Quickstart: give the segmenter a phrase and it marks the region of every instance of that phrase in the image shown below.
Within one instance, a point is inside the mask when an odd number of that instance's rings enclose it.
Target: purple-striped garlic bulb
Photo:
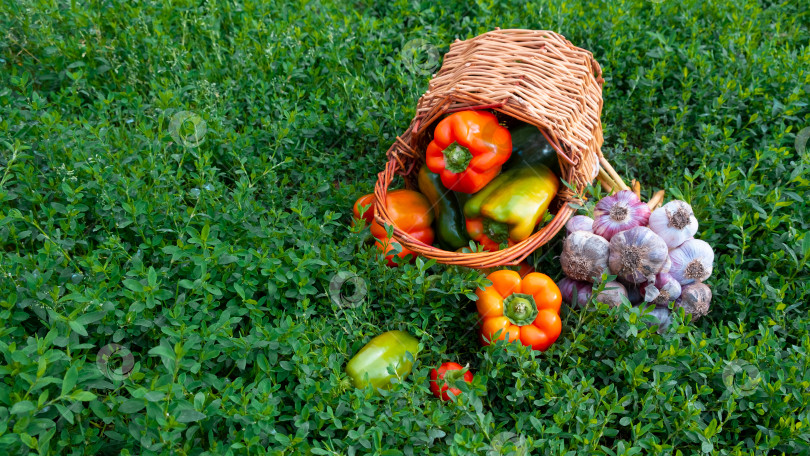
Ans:
[[[605,197],[596,204],[594,212],[593,232],[609,240],[618,233],[640,226],[646,225],[650,216],[650,208],[644,203],[631,191],[623,190],[613,195]]]
[[[637,227],[621,232],[612,238],[609,244],[609,267],[611,273],[628,282],[637,283],[654,280],[654,276],[659,272],[666,262],[668,251],[666,245],[662,239],[646,227]]]
[[[683,201],[677,200],[673,200],[652,212],[649,218],[648,227],[662,238],[670,249],[676,248],[689,239],[693,238],[698,229],[698,222],[690,205]]]
[[[562,299],[564,302],[572,306],[584,307],[590,298],[592,293],[592,284],[588,282],[574,280],[564,276],[557,284],[560,290]],[[576,289],[576,297],[574,295]],[[576,303],[574,303],[575,297],[576,299]]]

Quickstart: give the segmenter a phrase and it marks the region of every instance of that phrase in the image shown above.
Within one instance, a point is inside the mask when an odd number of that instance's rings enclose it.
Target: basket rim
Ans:
[[[409,249],[414,250],[413,246],[421,246],[417,253],[429,258],[433,258],[444,264],[458,265],[479,269],[501,266],[510,266],[517,265],[528,257],[539,246],[544,245],[547,241],[541,243],[528,249],[543,234],[551,232],[549,239],[554,237],[563,228],[567,222],[577,211],[568,204],[572,201],[564,202],[553,219],[526,239],[504,249],[492,252],[487,251],[470,253],[449,251],[422,242],[399,228],[388,215],[386,206],[382,206],[378,203],[387,197],[388,187],[382,184],[385,173],[393,173],[397,165],[393,159],[386,163],[386,170],[378,174],[378,180],[375,186],[375,209],[374,220],[383,226],[389,225],[393,226],[393,239],[398,242],[406,244]],[[597,179],[603,188],[609,192],[631,189],[615,171],[606,159],[601,159],[600,163],[602,167]],[[651,201],[658,203],[663,195],[660,191]],[[611,172],[606,169],[610,168]]]

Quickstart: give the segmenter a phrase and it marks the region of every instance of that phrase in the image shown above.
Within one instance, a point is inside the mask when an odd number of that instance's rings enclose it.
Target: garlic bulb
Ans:
[[[578,307],[582,307],[587,303],[591,296],[592,292],[592,284],[588,282],[574,280],[564,276],[557,284],[561,292],[562,300],[569,305],[575,305],[574,300],[574,290],[576,290],[576,304]]]
[[[589,217],[582,215],[576,215],[569,220],[566,224],[566,229],[568,234],[572,233],[576,231],[583,231],[592,232],[593,226],[593,220]]]
[[[669,255],[672,262],[672,266],[670,273],[680,284],[685,285],[706,280],[711,275],[713,268],[714,253],[710,245],[704,241],[696,239],[689,239],[680,246],[670,251]]]
[[[695,235],[698,228],[698,222],[694,214],[690,205],[683,201],[677,200],[673,200],[652,212],[649,218],[648,227],[662,238],[670,249],[676,248]]]
[[[576,231],[566,237],[560,261],[564,274],[572,279],[592,282],[598,279],[607,268],[608,248],[609,244],[605,239],[592,233],[584,231]]]
[[[644,203],[631,191],[624,190],[613,195],[605,197],[596,204],[594,212],[593,232],[609,240],[618,233],[640,226],[646,225],[650,216],[650,208]]]
[[[660,273],[656,275],[655,283],[650,283],[645,285],[642,293],[645,297],[644,300],[659,307],[666,308],[669,303],[680,297],[682,291],[680,283],[668,273]]]
[[[658,333],[662,333],[670,326],[671,322],[671,317],[670,310],[666,308],[661,308],[657,307],[648,314],[654,316],[658,321]],[[654,325],[655,323],[650,324]]]
[[[659,273],[669,273],[672,265],[672,263],[670,258],[668,254],[666,260]]]
[[[617,281],[612,281],[606,283],[603,291],[597,295],[595,300],[607,304],[613,307],[618,307],[621,303],[623,298],[627,299],[627,290],[622,284]]]
[[[684,309],[685,313],[692,315],[693,321],[708,314],[712,297],[712,293],[709,287],[702,283],[694,283],[689,285],[684,286],[680,297],[676,302],[676,306]]]
[[[609,244],[609,262],[610,272],[629,282],[640,283],[650,280],[658,273],[665,264],[668,253],[666,245],[662,239],[646,227],[636,227],[629,230],[618,233],[611,240]]]

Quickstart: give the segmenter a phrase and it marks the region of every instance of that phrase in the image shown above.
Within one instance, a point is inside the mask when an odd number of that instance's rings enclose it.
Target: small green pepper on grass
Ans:
[[[394,330],[386,332],[375,337],[362,348],[357,353],[346,365],[346,373],[351,379],[355,387],[360,388],[371,385],[375,388],[389,389],[392,385],[392,380],[397,377],[404,379],[410,372],[418,353],[419,341],[409,334],[403,331]],[[397,375],[392,375],[388,371],[389,365]],[[411,353],[412,361],[406,354]]]

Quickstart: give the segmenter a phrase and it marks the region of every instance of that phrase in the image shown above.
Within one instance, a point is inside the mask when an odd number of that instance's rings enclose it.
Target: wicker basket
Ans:
[[[566,203],[576,199],[576,195],[563,185],[557,196],[561,202],[553,220],[526,239],[508,248],[494,252],[466,253],[447,251],[422,243],[396,227],[381,201],[385,201],[388,189],[396,175],[404,175],[406,187],[412,188],[435,122],[448,113],[471,109],[489,109],[535,126],[540,130],[558,154],[562,178],[581,191],[597,177],[608,190],[628,188],[601,154],[603,138],[600,118],[603,104],[601,69],[590,52],[576,47],[559,34],[547,31],[497,29],[468,40],[454,42],[445,56],[440,71],[430,82],[428,91],[418,101],[416,114],[408,129],[398,137],[387,153],[388,161],[384,171],[379,173],[375,189],[377,223],[394,225],[394,238],[405,247],[422,256],[436,259],[441,263],[480,268],[517,264],[556,235],[575,211]]]

